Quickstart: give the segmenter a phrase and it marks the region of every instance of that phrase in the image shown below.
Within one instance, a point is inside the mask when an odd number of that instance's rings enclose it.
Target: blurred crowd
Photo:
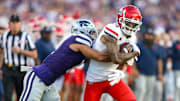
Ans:
[[[55,50],[62,38],[67,35],[71,33],[71,25],[73,21],[79,18],[85,18],[90,19],[94,22],[99,32],[105,24],[116,22],[117,10],[125,5],[132,4],[137,6],[141,10],[143,18],[143,23],[140,30],[137,34],[138,39],[137,42],[140,43],[147,37],[146,34],[150,34],[150,38],[152,36],[153,43],[152,47],[145,48],[145,53],[152,55],[154,50],[154,43],[158,48],[155,49],[157,51],[158,57],[157,58],[145,57],[141,57],[137,63],[132,69],[132,73],[128,74],[129,75],[127,80],[129,84],[135,92],[137,97],[137,101],[148,101],[146,100],[142,100],[150,96],[149,101],[180,101],[180,99],[176,98],[180,93],[180,27],[180,0],[45,0],[0,0],[0,29],[9,29],[8,24],[10,15],[16,13],[21,17],[23,25],[21,30],[28,32],[36,46],[38,53],[38,59],[35,59],[36,65],[41,63],[46,56]],[[56,85],[59,85],[60,94],[61,94],[63,101],[76,101],[73,99],[81,99],[76,97],[81,95],[82,91],[85,77],[85,73],[87,69],[85,65],[81,65],[76,69],[70,70],[70,72],[62,78],[58,79]],[[139,83],[145,82],[145,80],[149,80],[151,82],[152,78],[147,78],[153,76],[155,77],[154,83],[147,90],[143,90],[150,85],[146,85],[145,88],[137,86],[139,81]],[[159,77],[157,68],[162,65],[163,69],[162,73],[162,77]],[[140,61],[144,60],[143,62],[148,63],[144,65],[150,64],[149,70],[142,67],[144,66]],[[151,62],[155,63],[154,61],[158,63],[154,65],[156,69],[151,68]],[[52,48],[44,48],[43,50],[42,44],[46,46]],[[143,77],[148,79],[139,79],[141,74]],[[143,50],[143,45],[139,44],[141,50]],[[42,40],[48,40],[48,43],[43,42]],[[151,99],[155,96],[159,97],[156,99]],[[147,94],[150,90],[152,94]],[[74,98],[72,94],[77,94]],[[146,73],[147,70],[152,73]],[[149,89],[155,89],[153,91]],[[33,66],[34,64],[28,65]],[[160,59],[162,63],[159,62]],[[81,68],[85,67],[84,69]]]

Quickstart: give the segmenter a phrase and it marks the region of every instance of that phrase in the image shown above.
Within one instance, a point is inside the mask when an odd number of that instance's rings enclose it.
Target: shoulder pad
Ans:
[[[103,33],[107,34],[116,38],[117,39],[119,39],[122,33],[121,32],[119,27],[114,24],[109,24],[105,26],[103,30]]]

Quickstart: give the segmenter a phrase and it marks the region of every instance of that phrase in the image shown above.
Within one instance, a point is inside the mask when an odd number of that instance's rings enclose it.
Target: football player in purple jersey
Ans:
[[[72,34],[66,38],[65,38],[61,44],[58,49],[48,56],[46,58],[42,63],[41,65],[36,66],[31,69],[33,70],[28,71],[24,79],[24,87],[23,92],[19,101],[60,101],[60,97],[53,83],[59,77],[66,73],[67,70],[81,63],[86,58],[95,59],[93,60],[102,61],[107,61],[108,59],[108,53],[96,51],[91,48],[93,43],[96,39],[98,35],[95,26],[90,20],[84,19],[79,19],[73,24],[72,29]]]

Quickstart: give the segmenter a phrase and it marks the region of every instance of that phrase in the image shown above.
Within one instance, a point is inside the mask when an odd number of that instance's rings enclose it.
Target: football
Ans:
[[[125,43],[124,43],[120,45],[119,44],[120,49],[120,53],[128,53],[133,52],[133,46],[127,42]]]

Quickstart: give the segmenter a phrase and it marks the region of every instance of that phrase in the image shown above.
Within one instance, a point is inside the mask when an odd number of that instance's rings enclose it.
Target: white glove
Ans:
[[[136,55],[135,60],[136,61],[138,61],[138,57]]]
[[[136,44],[132,43],[130,43],[133,47],[133,51],[135,51],[139,53],[140,55],[140,49],[139,48]]]
[[[132,66],[134,63],[134,58],[132,58],[126,62],[128,64],[126,65]]]
[[[112,86],[118,83],[121,79],[125,77],[125,73],[123,71],[119,70],[112,70],[112,72],[111,70],[112,74],[108,75],[108,81],[110,81],[110,85]]]

